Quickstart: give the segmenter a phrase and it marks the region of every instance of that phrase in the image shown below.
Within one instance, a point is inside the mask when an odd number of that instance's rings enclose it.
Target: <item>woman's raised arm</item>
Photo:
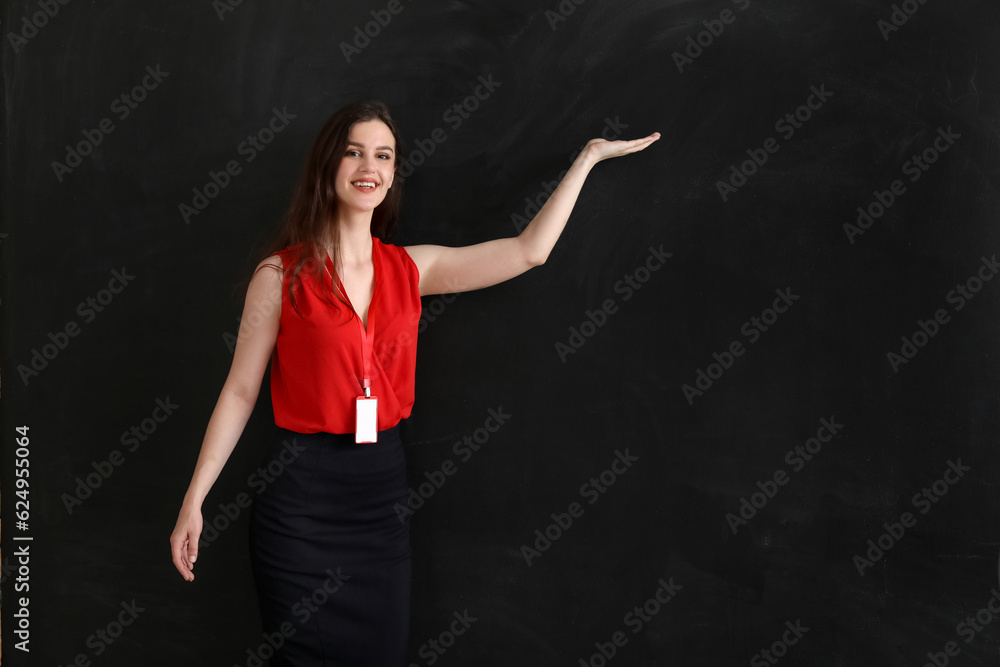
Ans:
[[[406,250],[417,266],[420,276],[419,290],[421,295],[460,292],[483,288],[502,282],[544,263],[564,228],[588,174],[595,164],[603,160],[643,150],[661,137],[657,131],[646,137],[633,140],[607,141],[603,139],[592,139],[579,154],[558,186],[528,226],[516,237],[504,238],[467,246],[454,248],[436,245],[406,246]]]
[[[249,285],[231,368],[209,421],[197,463],[170,540],[173,564],[188,582],[194,579],[192,569],[196,560],[202,525],[201,505],[236,445],[254,408],[265,371],[275,344],[280,316],[282,280],[281,272],[265,265],[281,267],[280,259],[272,256],[259,265]]]

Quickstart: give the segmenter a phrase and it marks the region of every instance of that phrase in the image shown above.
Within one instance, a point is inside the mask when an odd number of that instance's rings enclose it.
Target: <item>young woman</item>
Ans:
[[[259,264],[249,284],[232,366],[208,425],[196,467],[170,539],[173,563],[184,578],[191,582],[202,526],[201,505],[236,444],[253,409],[267,364],[271,364],[271,388],[277,431],[263,465],[270,471],[267,485],[255,498],[250,521],[251,559],[265,633],[280,632],[284,640],[271,665],[404,665],[408,633],[410,582],[409,524],[392,509],[406,502],[407,482],[398,422],[408,417],[413,403],[416,341],[422,296],[479,289],[505,281],[544,263],[565,225],[589,171],[599,161],[642,150],[659,138],[658,132],[634,141],[590,140],[535,218],[518,236],[455,248],[434,245],[396,246],[386,243],[395,224],[400,200],[400,138],[387,109],[379,102],[360,102],[339,110],[325,123],[310,152],[274,252]]]

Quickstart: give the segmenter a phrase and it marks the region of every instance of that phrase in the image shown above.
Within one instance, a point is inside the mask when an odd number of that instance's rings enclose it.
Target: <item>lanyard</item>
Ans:
[[[352,311],[357,322],[361,341],[363,370],[362,368],[362,376],[359,380],[363,389],[364,396],[368,398],[371,394],[372,361],[374,333],[374,324],[371,316],[375,293],[374,285],[372,299],[369,305],[369,316],[366,328],[360,316],[355,309],[339,277],[333,267],[332,262],[328,256],[327,260],[330,265],[329,269]]]
[[[371,318],[371,306],[369,306],[369,317],[367,331],[360,317],[355,310],[355,318],[358,324],[361,339],[363,366],[363,376],[361,381],[364,392],[364,395],[367,399],[371,394],[371,361],[373,346],[373,322]]]

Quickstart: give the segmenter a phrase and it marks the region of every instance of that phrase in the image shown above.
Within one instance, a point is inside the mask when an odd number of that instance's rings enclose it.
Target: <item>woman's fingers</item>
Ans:
[[[194,578],[192,569],[193,565],[188,556],[188,542],[185,541],[176,543],[172,546],[173,556],[173,562],[175,566],[185,580],[190,581]]]
[[[657,132],[654,133],[645,137],[633,140],[627,141],[624,148],[620,154],[626,154],[641,151],[660,138],[660,134]]]
[[[190,581],[194,579],[193,569],[198,553],[198,545],[201,529],[199,513],[198,517],[184,516],[178,519],[178,523],[170,538],[172,561],[176,568],[185,580]]]
[[[189,542],[186,537],[176,538],[172,536],[171,543],[172,561],[175,567],[184,579],[188,581],[192,581],[194,577],[192,569],[193,564],[189,558],[188,553]]]
[[[630,140],[624,140],[608,141],[600,138],[591,140],[588,144],[588,148],[592,151],[598,161],[641,151],[660,138],[660,132],[654,132],[648,136]]]

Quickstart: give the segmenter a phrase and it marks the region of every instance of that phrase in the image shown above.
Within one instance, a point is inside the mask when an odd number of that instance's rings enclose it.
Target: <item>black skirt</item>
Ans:
[[[270,645],[281,644],[271,659],[272,667],[366,666],[391,667],[404,665],[409,623],[410,573],[409,522],[407,508],[407,486],[405,456],[398,426],[378,433],[378,443],[355,444],[353,434],[302,434],[279,428],[257,476],[266,487],[255,497],[250,520],[250,553],[263,626]]]

